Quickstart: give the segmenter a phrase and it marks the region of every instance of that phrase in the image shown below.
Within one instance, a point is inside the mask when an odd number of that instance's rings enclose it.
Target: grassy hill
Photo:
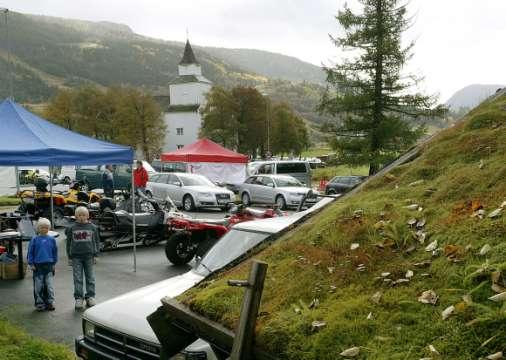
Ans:
[[[334,204],[299,228],[285,235],[270,246],[265,245],[255,257],[267,262],[269,266],[257,327],[257,342],[263,348],[283,359],[339,359],[341,351],[359,346],[358,359],[478,359],[506,349],[506,303],[490,301],[490,297],[506,290],[506,98],[506,94],[477,107],[452,128],[445,130],[424,146],[418,158],[381,177],[371,180],[355,195]],[[246,261],[182,295],[180,299],[194,310],[233,329],[237,323],[243,291],[226,285],[227,279],[246,279],[250,264]],[[418,298],[431,289],[438,296],[435,305],[420,302]],[[314,320],[325,323],[319,330],[311,329]],[[504,209],[494,217],[488,217],[502,205]],[[449,316],[445,320],[441,314],[447,309]],[[351,250],[351,244],[359,244],[358,248]]]

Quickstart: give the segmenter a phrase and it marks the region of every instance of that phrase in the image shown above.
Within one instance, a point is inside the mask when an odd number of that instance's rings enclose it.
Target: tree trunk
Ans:
[[[382,0],[378,0],[376,7],[377,35],[377,48],[375,70],[374,101],[373,114],[373,120],[371,134],[370,152],[371,156],[369,175],[373,175],[379,170],[378,157],[378,151],[380,147],[380,141],[378,131],[382,118],[383,105],[382,100],[383,100],[382,89],[383,83],[382,79],[383,71],[383,52],[382,54],[383,46],[383,13]]]

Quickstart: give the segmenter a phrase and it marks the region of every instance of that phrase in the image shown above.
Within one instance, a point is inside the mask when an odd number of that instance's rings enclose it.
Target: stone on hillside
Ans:
[[[434,354],[434,355],[438,355],[439,356],[440,354],[432,344],[431,344],[427,347],[429,347],[430,352]]]
[[[380,300],[381,300],[382,294],[379,290],[378,292],[377,292],[371,296],[371,301],[372,301],[377,304],[379,304]]]
[[[407,224],[411,227],[415,226],[417,223],[417,219],[415,218],[410,218],[412,219],[408,220]]]
[[[382,272],[381,274],[381,278],[382,277],[384,278],[389,276],[392,274],[389,272]]]
[[[418,301],[425,304],[430,304],[435,305],[437,302],[439,297],[438,296],[433,290],[426,290],[428,291],[424,291],[418,298]]]
[[[425,249],[425,251],[430,252],[434,251],[437,247],[438,246],[438,242],[439,241],[435,240],[429,244]]]
[[[353,212],[353,216],[356,218],[359,218],[363,216],[364,212],[362,209],[358,209]]]
[[[462,296],[463,301],[468,305],[472,305],[473,303],[472,296],[469,294],[467,294]]]
[[[405,275],[405,277],[409,279],[413,277],[414,276],[414,272],[412,270],[408,270]]]
[[[502,286],[495,283],[493,285],[492,283],[491,289],[496,293],[501,293],[506,291],[506,288]]]
[[[327,267],[328,272],[331,274],[334,272],[335,268],[333,267]]]
[[[479,254],[479,255],[483,256],[485,255],[492,249],[490,245],[488,244],[486,244],[480,249]]]
[[[352,243],[350,246],[350,250],[355,250],[359,248],[360,246],[360,244],[358,243]]]
[[[421,229],[425,226],[426,222],[426,220],[427,219],[423,218],[416,223],[416,227],[417,229]]]
[[[320,299],[314,298],[308,306],[309,310],[310,309],[316,308],[315,309],[319,306],[320,302],[319,304],[319,300]]]
[[[412,204],[404,207],[407,209],[410,210],[418,210],[419,206],[418,204]]]
[[[452,304],[451,306],[447,307],[442,313],[442,319],[445,320],[454,312],[455,308]]]
[[[372,312],[371,312],[367,315],[366,319],[368,320],[372,320],[373,319]]]
[[[503,357],[503,352],[496,352],[496,353],[489,355],[488,355],[486,359],[493,360],[502,359]]]
[[[501,214],[502,208],[498,208],[496,209],[490,213],[488,215],[489,218],[495,218],[499,216]]]
[[[395,281],[394,281],[392,285],[394,286],[402,284],[409,283],[410,281],[411,280],[404,278],[400,278],[402,279],[399,279]]]
[[[414,265],[414,266],[422,268],[423,267],[429,267],[431,264],[431,260],[424,260],[424,261],[412,264]]]
[[[410,186],[416,186],[424,183],[424,180],[422,179],[415,181],[407,185]]]
[[[491,300],[497,302],[505,302],[506,300],[506,292],[502,292],[502,293],[497,294],[490,297],[489,296],[489,300]]]
[[[500,208],[504,209],[505,207],[506,209],[506,201],[502,201],[504,202],[500,205]]]
[[[360,348],[358,347],[351,347],[353,348],[349,348],[341,352],[340,355],[344,357],[350,358],[358,356],[360,352]]]
[[[485,213],[486,213],[484,209],[480,209],[476,211],[470,216],[473,217],[478,217],[479,219],[483,219],[485,215]]]
[[[483,169],[484,165],[484,162],[481,158],[478,166],[480,168],[478,169]]]
[[[311,328],[312,332],[317,332],[325,328],[326,326],[326,322],[322,321],[313,321],[312,324]]]

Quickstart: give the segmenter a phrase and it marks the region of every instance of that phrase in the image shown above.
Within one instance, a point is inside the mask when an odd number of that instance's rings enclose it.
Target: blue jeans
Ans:
[[[72,260],[73,275],[74,285],[74,298],[79,299],[95,297],[95,280],[94,271],[93,267],[94,263],[93,257],[87,257],[83,258],[75,257]],[[83,274],[84,272],[86,287],[86,294],[84,294],[83,289]]]
[[[35,306],[39,307],[43,307],[50,304],[54,303],[53,271],[55,265],[49,263],[40,263],[35,265],[35,270],[33,274],[34,290],[34,294]]]

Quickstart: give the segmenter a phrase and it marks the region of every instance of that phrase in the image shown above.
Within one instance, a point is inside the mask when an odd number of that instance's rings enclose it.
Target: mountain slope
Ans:
[[[252,49],[230,49],[222,48],[206,47],[202,49],[207,53],[221,59],[227,60],[229,63],[251,72],[257,73],[270,78],[294,81],[306,81],[321,84],[325,84],[325,74],[320,67],[304,62],[296,58],[274,53]]]
[[[371,180],[357,194],[332,205],[300,227],[282,237],[270,246],[263,245],[255,257],[269,263],[257,327],[257,344],[281,359],[335,360],[344,349],[359,347],[361,352],[355,359],[409,359],[432,358],[467,360],[481,358],[506,349],[506,304],[489,300],[491,296],[506,290],[506,166],[506,91],[501,95],[480,105],[453,127],[443,131],[423,147],[419,157],[381,177]],[[243,292],[226,284],[227,279],[246,279],[250,265],[247,261],[216,276],[200,286],[182,295],[180,299],[194,310],[231,328],[236,326]],[[418,298],[431,289],[437,296],[435,305],[420,302]],[[325,325],[318,330],[312,329],[312,321],[323,321]],[[352,243],[360,244],[356,250],[349,250]],[[446,320],[441,316],[444,310],[450,315]],[[442,355],[436,355],[428,345],[432,346]],[[434,251],[425,248],[430,244]]]
[[[106,86],[122,84],[144,87],[150,90],[162,92],[167,90],[168,82],[177,75],[177,66],[183,53],[184,43],[154,39],[134,34],[128,26],[104,22],[94,22],[15,13],[9,13],[12,55],[20,62],[49,75],[64,80],[64,85],[74,86],[82,83],[93,82]],[[254,85],[266,81],[268,77],[302,81],[321,80],[320,69],[313,65],[282,55],[254,50],[220,49],[195,46],[196,55],[203,68],[204,74],[218,85]],[[31,101],[35,100],[23,83],[24,75],[16,73],[15,97],[21,101]],[[2,62],[2,80],[7,77],[6,54],[6,42],[2,41],[0,45],[0,58]],[[40,97],[46,98],[55,92],[55,87],[43,77],[39,79],[47,85]],[[7,86],[0,86],[0,97],[8,95]],[[35,76],[34,72],[24,69],[31,76]]]
[[[445,104],[452,110],[457,111],[461,108],[465,108],[470,109],[476,106],[485,99],[496,92],[497,89],[505,87],[504,85],[494,85],[474,84],[465,87],[459,90],[453,95],[450,98]]]

